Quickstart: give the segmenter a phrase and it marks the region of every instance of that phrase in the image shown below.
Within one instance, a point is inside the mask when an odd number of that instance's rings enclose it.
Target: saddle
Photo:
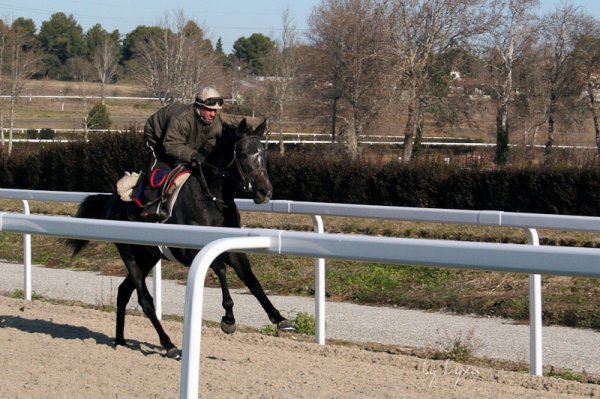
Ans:
[[[149,183],[151,187],[158,190],[158,197],[144,205],[139,198],[143,188],[144,182],[142,178],[142,174],[126,172],[124,176],[117,182],[117,192],[123,202],[130,202],[128,208],[129,220],[140,220],[140,212],[142,208],[147,210],[152,209],[152,213],[158,216],[157,221],[164,222],[171,216],[172,209],[181,188],[189,176],[190,170],[184,165],[179,165],[167,173],[153,173],[149,178]]]

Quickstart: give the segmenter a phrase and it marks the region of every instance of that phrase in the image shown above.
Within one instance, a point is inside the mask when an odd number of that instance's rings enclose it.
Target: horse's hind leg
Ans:
[[[247,256],[242,253],[229,253],[226,261],[235,271],[238,276],[245,284],[257,299],[267,314],[271,322],[276,324],[278,329],[286,331],[295,330],[295,328],[290,321],[283,317],[277,309],[273,305],[265,293],[260,283],[252,271],[250,262]]]
[[[137,293],[138,301],[144,313],[150,320],[159,336],[160,342],[163,347],[166,351],[168,357],[175,358],[180,358],[180,351],[174,345],[157,318],[152,296],[149,292],[145,283],[145,279],[154,265],[151,260],[145,259],[138,262],[130,252],[119,246],[118,248],[122,258],[125,263],[129,273],[126,280],[129,278]],[[123,287],[123,298],[117,298],[118,307],[122,307],[122,325],[124,325],[124,317],[125,307],[129,299],[126,295],[132,296],[130,291],[128,294],[129,286]],[[118,314],[117,324],[119,327],[119,312]],[[121,294],[121,290],[119,290],[119,297]],[[123,338],[121,330],[121,338]],[[143,265],[143,269],[140,265]]]

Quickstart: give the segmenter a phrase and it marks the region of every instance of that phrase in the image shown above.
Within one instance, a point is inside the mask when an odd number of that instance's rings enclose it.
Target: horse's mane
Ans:
[[[225,143],[229,143],[235,139],[238,128],[240,122],[238,120],[236,123],[230,122],[224,122],[223,120],[222,125],[222,132],[220,137],[218,141],[217,142],[217,146],[220,142]]]
[[[220,151],[229,149],[229,146],[237,141],[242,137],[244,132],[242,132],[239,130],[241,123],[245,126],[241,129],[245,131],[247,127],[245,119],[241,120],[234,120],[222,121],[222,131],[215,144],[215,146],[211,153],[221,153],[220,157],[224,154]]]

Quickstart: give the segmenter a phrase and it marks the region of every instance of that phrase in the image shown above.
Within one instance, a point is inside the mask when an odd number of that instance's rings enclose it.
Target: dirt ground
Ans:
[[[357,347],[330,345],[324,347],[291,339],[266,336],[254,333],[238,333],[228,336],[213,328],[203,328],[200,391],[201,397],[304,398],[475,398],[550,398],[597,397],[600,393],[600,386],[469,366],[445,361],[434,361],[406,356],[370,352]],[[173,398],[179,395],[180,362],[163,356],[154,331],[145,317],[127,316],[126,333],[131,347],[113,347],[114,314],[74,306],[56,305],[39,301],[29,302],[0,296],[0,398]],[[167,320],[164,325],[177,345],[182,341],[182,323]]]

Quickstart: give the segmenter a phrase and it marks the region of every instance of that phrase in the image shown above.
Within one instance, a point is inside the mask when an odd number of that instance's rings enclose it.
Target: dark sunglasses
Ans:
[[[223,106],[224,102],[224,99],[219,97],[220,98],[215,98],[217,97],[213,98],[209,98],[205,100],[201,100],[198,102],[202,105],[211,106],[219,105],[217,106]]]

